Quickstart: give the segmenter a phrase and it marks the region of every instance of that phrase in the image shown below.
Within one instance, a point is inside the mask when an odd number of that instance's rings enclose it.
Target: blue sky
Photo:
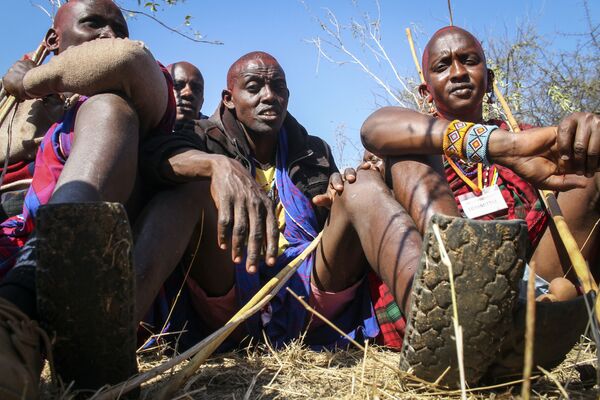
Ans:
[[[181,25],[185,15],[192,15],[192,26],[207,38],[225,42],[222,46],[194,43],[167,31],[154,22],[142,16],[129,20],[131,38],[145,41],[157,59],[166,64],[182,60],[190,61],[201,69],[206,80],[204,114],[212,114],[218,103],[228,67],[241,55],[254,50],[268,51],[278,59],[285,70],[291,94],[289,110],[312,134],[321,136],[333,146],[340,165],[351,162],[356,151],[348,144],[342,158],[336,143],[336,132],[341,132],[358,144],[358,132],[364,119],[380,105],[389,100],[384,91],[355,64],[336,65],[317,57],[317,49],[306,40],[325,35],[314,17],[326,18],[326,7],[335,12],[340,24],[348,25],[352,17],[360,22],[365,12],[374,17],[378,14],[376,4],[373,0],[288,0],[226,1],[187,0],[180,5],[160,11],[156,16],[173,27]],[[582,0],[510,0],[498,1],[476,0],[453,0],[454,23],[471,31],[485,43],[488,38],[513,34],[517,26],[532,20],[543,35],[553,42],[555,49],[567,49],[573,46],[577,36],[556,36],[557,32],[578,33],[585,29],[586,21]],[[417,44],[420,50],[434,31],[449,23],[447,0],[380,0],[382,44],[401,75],[416,77],[404,31],[407,26],[415,26]],[[50,19],[32,4],[49,5],[47,0],[12,0],[3,5],[3,23],[1,28],[3,46],[0,71],[6,71],[13,61],[37,46],[50,24]],[[386,81],[394,84],[394,78],[389,69],[378,65],[374,58],[362,52],[356,41],[348,39],[346,43],[371,66],[372,70]],[[600,16],[600,1],[589,0],[591,19],[597,23]],[[137,0],[122,0],[121,4],[134,8]],[[330,54],[338,60],[344,59],[341,54],[332,50]]]

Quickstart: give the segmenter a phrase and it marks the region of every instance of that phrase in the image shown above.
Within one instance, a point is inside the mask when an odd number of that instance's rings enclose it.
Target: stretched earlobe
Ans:
[[[234,110],[235,106],[232,100],[232,94],[230,90],[224,89],[222,92],[222,101],[225,106],[230,110]]]
[[[488,79],[486,91],[493,94],[493,86],[495,78],[495,74],[493,70],[489,69],[487,71]]]
[[[428,85],[425,83],[423,83],[419,85],[418,89],[419,93],[428,103],[432,103],[433,102],[433,98],[430,91]]]
[[[50,51],[54,52],[56,54],[59,48],[60,40],[56,31],[52,28],[47,31],[44,41],[46,48]]]

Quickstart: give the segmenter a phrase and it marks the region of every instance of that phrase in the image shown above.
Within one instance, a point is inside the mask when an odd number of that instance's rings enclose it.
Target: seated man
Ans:
[[[204,79],[199,69],[189,62],[184,61],[180,61],[167,66],[167,68],[173,78],[173,87],[177,107],[176,122],[176,131],[178,126],[187,121],[192,121],[198,119],[205,119],[209,118],[200,112],[204,102]]]
[[[564,275],[550,235],[545,232],[549,219],[533,186],[561,190],[578,189],[560,195],[559,200],[581,246],[598,215],[596,187],[593,178],[598,168],[598,115],[577,113],[565,118],[557,128],[541,128],[515,134],[506,131],[507,125],[499,121],[484,122],[482,112],[483,94],[491,91],[493,74],[486,66],[485,54],[478,40],[460,27],[448,27],[437,31],[424,49],[423,68],[426,83],[420,86],[421,93],[436,106],[438,117],[433,117],[397,107],[388,107],[378,110],[367,119],[361,130],[362,140],[367,150],[384,159],[384,175],[393,192],[395,205],[384,195],[380,201],[390,203],[407,234],[400,239],[391,235],[389,227],[374,223],[363,229],[357,229],[369,261],[379,267],[379,274],[408,321],[403,349],[404,366],[413,367],[416,374],[431,380],[437,379],[450,364],[453,368],[444,379],[456,385],[458,378],[451,317],[447,267],[437,268],[440,258],[434,233],[428,232],[423,245],[437,250],[428,250],[420,270],[416,269],[416,259],[401,254],[385,265],[378,262],[365,245],[375,237],[383,243],[380,253],[398,250],[401,240],[418,247],[427,225],[435,214],[484,220],[525,219],[529,240],[529,255],[543,277],[549,280]],[[516,297],[499,288],[508,285],[512,294],[517,291],[519,267],[507,265],[515,262],[515,254],[504,249],[499,237],[511,237],[503,227],[501,236],[491,236],[476,247],[471,246],[486,229],[475,228],[480,221],[465,222],[465,229],[453,231],[446,217],[436,217],[454,268],[459,311],[459,323],[463,326],[464,358],[468,383],[474,383],[490,368],[491,374],[517,372],[522,368],[522,342],[517,364],[505,357],[514,354],[512,339],[505,339],[511,324],[508,314]],[[545,350],[535,354],[535,364],[547,367],[560,362],[582,332],[587,322],[584,297],[571,302],[546,304],[537,303],[536,348]],[[361,171],[355,184],[345,186],[344,196],[352,195],[368,204],[366,193],[380,191],[383,184],[371,171]],[[399,312],[384,331],[393,339],[404,336],[403,316]],[[364,218],[387,221],[391,218],[379,207]],[[594,264],[597,244],[585,248],[584,255]],[[501,346],[508,353],[497,357]],[[490,248],[494,249],[491,258],[487,259]],[[394,308],[389,298],[387,306]],[[589,222],[576,225],[587,218]]]
[[[123,380],[135,372],[135,319],[139,320],[182,254],[187,242],[177,239],[190,235],[195,223],[188,223],[190,216],[196,215],[195,196],[198,192],[185,185],[155,196],[149,204],[140,200],[138,180],[138,144],[151,136],[171,134],[175,115],[175,106],[170,75],[140,43],[128,40],[128,28],[120,9],[110,0],[71,0],[60,8],[46,37],[46,47],[56,54],[47,64],[36,67],[29,60],[16,63],[3,78],[3,88],[19,99],[40,98],[51,94],[78,93],[83,97],[46,133],[37,154],[34,174],[22,214],[3,223],[0,239],[0,368],[3,372],[0,382],[0,392],[3,399],[37,399],[41,360],[38,320],[45,324],[62,323],[72,329],[49,333],[57,338],[54,350],[59,370],[73,372],[62,376],[65,381],[76,379],[76,386],[92,387]],[[118,207],[102,201],[126,203],[129,220],[137,222],[136,246],[132,248],[127,218]],[[134,253],[138,278],[135,294],[130,266],[131,253]],[[71,279],[58,278],[63,270],[74,273]],[[138,309],[135,316],[133,296],[137,296]],[[100,241],[93,241],[96,232],[105,237]],[[50,298],[40,302],[40,291]],[[38,306],[56,313],[38,312]],[[81,367],[93,361],[94,367]],[[64,362],[71,356],[76,362]],[[143,206],[142,217],[136,218]],[[166,217],[172,224],[163,224]],[[172,250],[166,253],[161,245]]]
[[[341,209],[326,223],[329,211],[310,202],[314,197],[327,191],[329,176],[337,170],[329,147],[322,139],[310,135],[287,111],[289,94],[284,71],[275,58],[265,52],[252,52],[241,57],[230,68],[227,75],[227,88],[222,91],[222,101],[216,113],[207,120],[197,120],[193,131],[180,131],[171,137],[159,137],[148,142],[145,153],[150,159],[144,163],[157,181],[165,185],[194,180],[205,181],[207,195],[201,204],[203,213],[188,255],[183,261],[171,293],[166,289],[168,301],[175,298],[184,276],[189,275],[184,293],[177,304],[170,322],[176,332],[185,327],[187,332],[177,339],[180,347],[187,347],[223,325],[272,277],[297,256],[323,231],[322,239],[317,249],[302,264],[289,282],[289,287],[353,337],[375,337],[378,331],[369,297],[368,283],[364,278],[368,267],[357,239]],[[348,341],[320,321],[310,319],[305,309],[285,289],[274,298],[269,307],[247,321],[241,330],[234,334],[228,345],[236,345],[247,335],[263,341],[263,331],[276,347],[306,333],[305,343],[317,347],[343,345]],[[317,197],[318,204],[327,205],[327,198]],[[155,314],[154,325],[160,327],[159,320]]]

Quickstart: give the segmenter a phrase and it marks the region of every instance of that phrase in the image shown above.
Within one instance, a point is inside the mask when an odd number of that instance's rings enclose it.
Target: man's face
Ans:
[[[127,24],[119,8],[114,4],[112,0],[72,0],[61,8],[58,13],[54,24],[54,29],[51,29],[47,37],[47,42],[51,50],[58,50],[59,53],[72,46],[75,46],[99,38],[124,38],[129,36]]]
[[[465,32],[456,30],[449,30],[439,35],[429,46],[429,55],[427,65],[424,65],[428,91],[435,102],[436,107],[442,115],[467,120],[473,119],[475,115],[481,115],[483,98],[488,88],[488,73],[482,48],[473,36]]]
[[[265,57],[248,60],[240,66],[229,90],[224,91],[224,102],[227,107],[235,111],[238,120],[250,131],[260,134],[277,134],[281,127],[286,116],[289,94],[284,73],[277,61]]]
[[[188,63],[178,63],[173,66],[172,72],[177,109],[177,113],[176,120],[178,121],[198,119],[200,111],[204,101],[204,80],[198,69]]]

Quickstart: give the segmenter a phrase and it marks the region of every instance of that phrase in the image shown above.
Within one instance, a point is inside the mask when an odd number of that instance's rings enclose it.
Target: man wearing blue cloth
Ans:
[[[164,326],[164,317],[180,287],[186,288],[176,305],[170,321],[172,332],[185,327],[187,332],[179,340],[180,347],[187,347],[223,325],[272,277],[305,249],[323,229],[323,240],[290,280],[288,286],[344,331],[359,339],[376,337],[379,331],[370,298],[368,281],[365,277],[369,268],[358,239],[343,208],[343,201],[332,210],[336,217],[328,220],[330,197],[321,195],[331,187],[343,188],[329,147],[322,139],[310,135],[287,111],[289,95],[284,71],[275,58],[265,52],[253,52],[243,56],[232,65],[227,74],[227,89],[222,91],[222,100],[215,114],[207,120],[196,120],[193,129],[177,131],[174,135],[149,142],[145,149],[147,174],[158,184],[166,185],[193,180],[206,180],[206,193],[202,215],[186,256],[166,285],[161,297],[149,313],[149,320],[156,327]],[[284,289],[278,293],[268,307],[247,321],[244,326],[232,335],[229,345],[239,344],[244,337],[263,340],[263,330],[272,344],[279,346],[305,333],[304,342],[315,348],[344,346],[347,339],[315,319]]]

